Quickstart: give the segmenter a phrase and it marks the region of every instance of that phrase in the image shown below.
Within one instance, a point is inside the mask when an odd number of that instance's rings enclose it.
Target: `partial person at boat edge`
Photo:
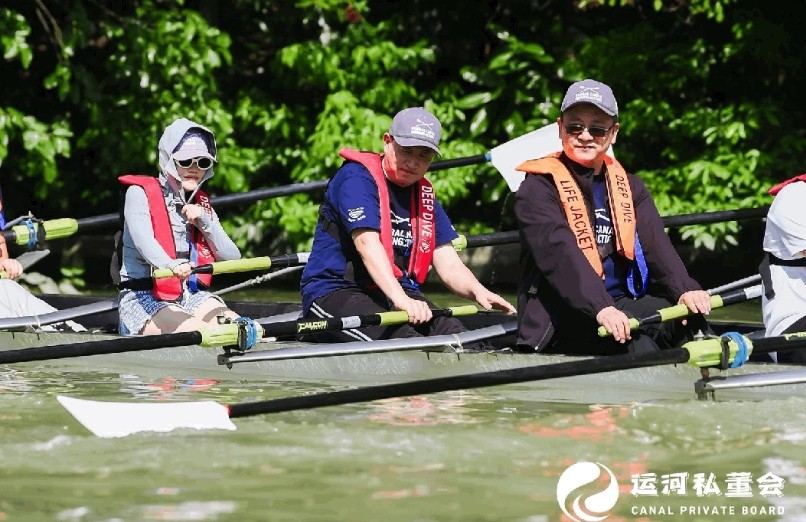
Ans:
[[[806,200],[806,174],[800,174],[773,187],[768,191],[774,198],[767,215],[763,244],[764,258],[759,268],[764,292],[762,296],[762,313],[766,336],[777,336],[785,334],[806,331],[806,212],[803,207]],[[806,353],[799,351],[777,352],[776,360],[780,363],[806,364]]]
[[[58,311],[57,309],[35,296],[14,280],[23,274],[24,268],[19,261],[10,257],[4,235],[0,234],[0,272],[5,272],[5,277],[0,280],[0,319],[39,316]],[[87,331],[83,326],[73,321],[66,321],[49,325],[38,326],[38,330],[49,331],[72,331],[76,332]],[[0,210],[0,231],[5,227],[5,218]]]
[[[527,173],[516,194],[515,210],[521,241],[521,278],[517,290],[519,322],[517,350],[590,355],[648,352],[677,345],[707,326],[702,315],[696,315],[688,320],[643,326],[631,332],[629,318],[644,317],[675,303],[683,303],[695,314],[709,314],[711,309],[710,297],[688,273],[665,231],[662,220],[647,188],[637,176],[626,173],[621,165],[606,153],[616,140],[619,129],[617,102],[610,87],[598,81],[587,79],[572,84],[565,94],[557,121],[563,151],[521,164],[517,170]],[[601,324],[613,337],[600,338],[596,332]]]
[[[457,295],[477,303],[485,310],[496,309],[514,314],[514,307],[503,298],[484,287],[459,257],[451,243],[458,235],[436,197],[429,181],[424,177],[435,155],[440,153],[441,125],[437,118],[422,107],[409,107],[398,112],[393,119],[389,131],[383,134],[383,153],[365,152],[344,148],[338,152],[345,161],[328,184],[315,231],[312,250],[301,279],[303,314],[307,319],[371,314],[395,310],[408,312],[409,324],[371,327],[316,335],[312,340],[335,342],[355,340],[371,340],[457,333],[467,330],[457,318],[433,317],[434,304],[421,293],[421,286],[432,266],[446,287]],[[489,349],[488,343],[481,342],[463,347],[470,350]]]
[[[193,267],[217,261],[239,259],[241,255],[239,249],[224,230],[201,185],[213,177],[218,154],[214,134],[207,127],[181,117],[173,122],[164,130],[158,144],[160,172],[158,176],[125,175],[117,178],[126,186],[120,256],[119,330],[121,334],[148,335],[199,330],[219,325],[218,317],[246,322],[247,327],[255,328],[250,318],[241,318],[227,307],[221,298],[208,291],[211,280],[210,274],[192,274]],[[153,269],[171,269],[175,277],[157,279],[152,277]]]

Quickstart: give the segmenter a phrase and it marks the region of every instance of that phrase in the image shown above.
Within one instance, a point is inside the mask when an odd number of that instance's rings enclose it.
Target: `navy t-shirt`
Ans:
[[[372,280],[360,278],[366,275],[351,238],[351,233],[357,229],[372,229],[380,232],[380,205],[377,187],[371,175],[362,164],[348,161],[339,170],[328,185],[320,213],[336,225],[333,230],[340,238],[340,242],[328,231],[322,230],[323,222],[321,218],[316,227],[311,254],[303,272],[301,282],[302,304],[306,314],[314,300],[343,288],[372,284]],[[409,257],[408,252],[412,239],[410,220],[411,208],[411,194],[418,187],[400,187],[387,180],[390,202],[393,248],[396,257],[404,256],[407,268]],[[459,236],[439,203],[435,202],[436,247],[448,243]],[[353,270],[358,281],[349,281],[344,278],[348,260],[361,269]],[[418,286],[405,275],[399,279],[404,289],[417,292]]]
[[[604,174],[592,177],[592,185],[595,214],[594,232],[596,237],[597,245],[602,262],[604,272],[606,289],[611,296],[616,299],[626,295],[626,282],[628,263],[626,259],[615,251],[615,240],[610,207],[608,203],[605,177]]]

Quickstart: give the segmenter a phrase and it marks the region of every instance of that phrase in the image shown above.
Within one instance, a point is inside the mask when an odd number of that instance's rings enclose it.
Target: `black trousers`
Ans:
[[[468,331],[458,319],[450,317],[437,317],[425,324],[414,325],[407,323],[398,325],[374,326],[350,330],[318,333],[310,336],[306,335],[303,340],[317,342],[341,342],[361,340],[367,341],[397,338],[403,338],[451,334]],[[345,288],[315,300],[305,320],[326,317],[337,317],[373,314],[395,310],[384,294],[380,291],[368,292],[358,288]],[[467,350],[491,350],[494,346],[484,341],[467,344],[463,348]],[[433,302],[419,294],[407,292],[408,297],[427,302],[431,308],[436,308]]]
[[[692,340],[698,331],[708,332],[710,328],[702,315],[689,316],[685,326],[680,319],[643,325],[631,332],[632,339],[624,344],[616,342],[611,336],[603,338],[598,336],[598,322],[578,314],[572,317],[559,318],[555,321],[556,331],[544,352],[549,353],[560,353],[578,355],[612,355],[630,353],[645,353],[678,346],[687,341]],[[666,299],[647,295],[637,299],[623,297],[615,301],[615,307],[631,318],[644,318],[672,305]]]

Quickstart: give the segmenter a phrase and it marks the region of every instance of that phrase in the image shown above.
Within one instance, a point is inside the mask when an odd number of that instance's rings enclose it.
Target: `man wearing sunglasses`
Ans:
[[[225,305],[221,298],[209,292],[210,275],[192,274],[193,267],[217,261],[240,258],[240,251],[223,229],[207,195],[201,189],[201,185],[213,176],[216,159],[216,145],[214,136],[208,128],[182,117],[170,124],[165,130],[158,144],[160,171],[159,177],[131,175],[120,176],[119,180],[128,187],[125,197],[120,270],[119,329],[122,334],[146,335],[199,330],[217,326],[219,315],[244,322],[247,328],[254,328],[250,319],[240,318]],[[156,279],[152,277],[153,269],[171,269],[175,277]]]
[[[466,329],[457,318],[432,317],[433,304],[422,295],[421,287],[432,265],[445,285],[457,295],[476,302],[485,309],[495,308],[514,313],[514,307],[501,297],[485,288],[459,258],[451,243],[458,236],[448,217],[436,199],[432,186],[425,177],[432,160],[440,151],[441,125],[435,116],[421,107],[403,109],[394,117],[389,131],[383,135],[383,154],[344,149],[338,153],[346,160],[328,184],[315,233],[311,254],[302,276],[301,285],[304,315],[308,318],[361,315],[400,310],[407,312],[411,324],[373,327],[322,335],[316,340],[329,341],[368,340],[458,333]],[[484,345],[477,343],[465,349],[487,349]]]
[[[562,151],[539,159],[527,161],[517,168],[527,174],[516,195],[515,211],[519,224],[522,247],[521,263],[522,275],[518,290],[519,333],[517,344],[520,350],[597,355],[646,352],[674,346],[690,337],[696,328],[708,328],[701,316],[687,322],[645,326],[631,332],[628,318],[646,316],[675,302],[685,304],[694,314],[708,314],[711,308],[709,295],[691,278],[665,232],[661,218],[647,189],[640,179],[626,171],[607,153],[619,133],[617,102],[610,87],[591,78],[572,84],[563,99],[558,124]],[[612,336],[602,339],[597,335],[598,326],[603,326]]]

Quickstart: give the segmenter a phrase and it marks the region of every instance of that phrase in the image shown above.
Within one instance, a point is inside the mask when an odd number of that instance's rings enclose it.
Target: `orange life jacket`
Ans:
[[[416,190],[412,191],[410,207],[412,240],[408,270],[408,275],[421,284],[425,281],[436,245],[435,228],[435,196],[431,183],[424,178],[417,182]],[[404,275],[402,271],[395,263],[392,236],[391,213],[388,189],[379,154],[344,148],[339,151],[339,155],[347,160],[360,163],[369,171],[378,189],[381,221],[380,240],[384,247],[395,277],[399,279]]]
[[[146,193],[154,236],[160,245],[172,259],[176,259],[176,249],[171,225],[161,187],[157,178],[149,176],[131,175],[121,175],[118,179],[122,184],[141,186]],[[182,282],[176,277],[154,279],[153,293],[159,300],[175,300],[182,295]],[[196,261],[197,265],[208,264],[214,262],[215,258],[203,235],[194,228],[192,232],[192,239],[198,255]],[[195,203],[200,205],[208,215],[212,216],[212,209],[209,198],[203,191],[198,190],[195,195]],[[211,283],[212,274],[195,274],[199,281],[209,287]]]
[[[604,272],[583,194],[573,176],[568,169],[559,159],[561,153],[557,152],[539,159],[526,161],[515,169],[528,173],[542,175],[551,174],[558,192],[568,223],[576,238],[577,245],[583,253],[592,267],[600,277],[604,277]],[[630,261],[635,261],[636,218],[631,189],[627,175],[622,166],[613,158],[605,155],[605,163],[607,167],[605,178],[613,225],[617,251]]]

